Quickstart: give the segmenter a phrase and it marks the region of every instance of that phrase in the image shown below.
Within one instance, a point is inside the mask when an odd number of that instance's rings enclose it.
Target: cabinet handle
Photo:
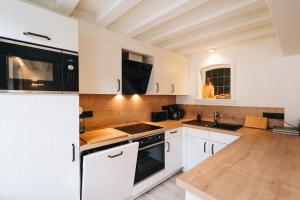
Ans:
[[[174,134],[177,133],[177,130],[173,131],[171,131],[170,134]]]
[[[113,155],[108,155],[109,158],[113,158],[123,155],[123,151],[122,150],[119,154]]]
[[[170,152],[170,143],[168,142],[167,141],[167,145],[168,149],[167,147],[167,152]]]
[[[38,34],[30,32],[23,32],[24,35],[28,35],[42,38],[50,41],[51,39],[51,38],[45,35]]]
[[[72,162],[76,161],[75,160],[75,144],[72,144]]]
[[[206,141],[204,144],[204,153],[206,153]]]
[[[213,143],[211,147],[212,153],[213,155],[214,153],[214,145]]]
[[[158,82],[154,83],[156,84],[156,93],[160,92],[159,91],[159,83]]]
[[[117,79],[118,83],[118,88],[117,92],[120,92],[121,88],[121,83],[120,79]]]
[[[175,91],[175,87],[174,84],[171,84],[172,89],[171,92],[172,93],[176,92]]]

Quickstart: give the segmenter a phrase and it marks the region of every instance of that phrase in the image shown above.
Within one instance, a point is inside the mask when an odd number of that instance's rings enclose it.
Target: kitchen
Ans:
[[[88,200],[99,199],[116,200],[135,199],[139,200],[152,199],[162,200],[175,199],[195,200],[200,199],[300,199],[300,148],[299,126],[300,112],[298,108],[299,96],[300,31],[296,25],[299,21],[299,2],[290,0],[284,3],[274,0],[185,0],[172,1],[124,0],[25,0],[1,0],[0,26],[0,199],[53,199]]]

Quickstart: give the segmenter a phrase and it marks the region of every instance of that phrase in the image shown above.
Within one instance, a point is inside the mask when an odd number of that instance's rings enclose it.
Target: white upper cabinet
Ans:
[[[122,50],[120,46],[102,40],[96,35],[92,33],[87,31],[88,32],[81,32],[80,35],[79,63],[80,67],[80,87],[79,92],[82,94],[116,94],[121,93],[122,62]]]
[[[182,57],[173,57],[173,59],[171,59],[170,72],[170,90],[171,94],[178,95],[187,95],[188,93],[188,67],[186,58]]]
[[[69,50],[78,52],[78,22],[70,18],[65,17],[50,11],[45,10],[16,0],[3,0],[6,2],[1,4],[0,11],[0,36],[12,39],[20,40],[28,42],[47,46]]]
[[[154,56],[153,62],[153,66],[147,92],[148,94],[161,95],[166,95],[170,94],[170,63],[168,57],[164,56]]]
[[[147,91],[148,94],[175,95],[188,95],[188,83],[187,78],[188,80],[187,62],[184,57],[174,56],[154,56],[153,68]]]
[[[2,37],[20,40],[22,36],[22,30],[26,30],[26,28],[31,26],[33,25],[35,20],[31,20],[35,18],[34,6],[24,6],[24,3],[21,3],[15,0],[4,0],[4,3],[3,1],[1,2],[0,13],[0,36]]]

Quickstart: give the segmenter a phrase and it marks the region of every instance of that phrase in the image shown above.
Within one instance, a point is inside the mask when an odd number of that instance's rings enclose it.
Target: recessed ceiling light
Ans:
[[[215,51],[215,49],[211,49],[207,52],[212,53],[216,52]]]

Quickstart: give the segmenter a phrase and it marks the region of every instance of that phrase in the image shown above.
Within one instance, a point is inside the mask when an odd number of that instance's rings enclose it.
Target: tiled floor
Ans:
[[[184,200],[185,198],[185,193],[183,189],[179,188],[176,184],[176,177],[180,175],[183,172],[179,172],[179,173],[175,175],[169,179],[159,185],[141,196],[135,200]]]

